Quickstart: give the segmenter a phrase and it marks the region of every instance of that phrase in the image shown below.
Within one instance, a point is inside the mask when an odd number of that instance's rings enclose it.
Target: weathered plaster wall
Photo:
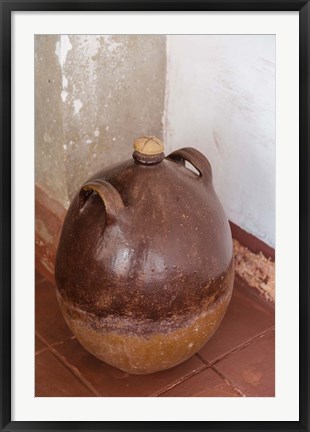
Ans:
[[[38,35],[35,40],[36,128],[36,181],[55,199],[67,207],[80,185],[92,174],[104,166],[131,157],[133,140],[142,135],[155,135],[162,138],[163,132],[162,118],[164,109],[166,62],[165,36],[115,35],[76,35],[46,36]]]
[[[230,220],[274,248],[275,242],[275,35],[194,35],[192,36],[167,36],[167,94],[165,136],[166,148],[169,151],[185,146],[193,146],[203,152],[209,159],[212,165],[216,190],[224,206]]]
[[[35,171],[36,182],[45,188],[51,196],[58,200],[61,204],[66,205],[68,198],[66,186],[65,157],[63,149],[64,141],[63,118],[63,104],[60,96],[62,89],[62,73],[60,65],[55,54],[55,46],[60,43],[60,36],[55,35],[47,36],[35,36]]]

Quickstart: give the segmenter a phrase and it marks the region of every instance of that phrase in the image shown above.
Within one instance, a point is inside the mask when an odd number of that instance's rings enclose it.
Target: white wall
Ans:
[[[183,36],[167,36],[167,76],[165,124],[165,138],[166,154],[175,149],[187,146],[195,147],[204,153],[210,160],[213,170],[215,188],[230,219],[247,231],[274,247],[275,243],[275,37],[271,35],[187,35]]]

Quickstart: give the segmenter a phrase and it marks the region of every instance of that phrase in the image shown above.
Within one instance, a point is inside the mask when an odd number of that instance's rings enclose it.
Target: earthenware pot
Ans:
[[[165,158],[161,141],[154,137],[144,137],[136,140],[133,158],[120,164],[103,169],[83,184],[71,204],[64,222],[56,259],[57,296],[65,320],[82,345],[93,355],[107,363],[129,373],[142,374],[158,371],[172,367],[186,360],[200,349],[214,333],[223,318],[231,297],[234,279],[232,237],[227,218],[213,188],[211,167],[206,157],[193,148],[185,148],[175,151]],[[197,173],[185,166],[187,161],[195,168]]]

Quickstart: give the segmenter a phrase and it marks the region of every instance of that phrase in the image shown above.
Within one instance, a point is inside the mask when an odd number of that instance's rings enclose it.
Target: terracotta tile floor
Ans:
[[[150,375],[136,376],[122,372],[98,360],[87,352],[78,342],[68,328],[58,308],[54,287],[39,274],[36,274],[36,390],[36,396],[64,397],[69,396],[152,396],[175,397],[186,396],[201,397],[274,396],[274,308],[236,277],[233,297],[223,322],[214,336],[199,352],[186,362],[169,370]]]

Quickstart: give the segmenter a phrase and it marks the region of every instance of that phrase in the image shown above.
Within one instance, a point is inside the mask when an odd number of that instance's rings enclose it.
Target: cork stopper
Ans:
[[[161,140],[153,136],[149,137],[141,137],[137,139],[134,143],[134,150],[139,153],[146,156],[153,156],[162,154],[164,151],[164,146]]]

